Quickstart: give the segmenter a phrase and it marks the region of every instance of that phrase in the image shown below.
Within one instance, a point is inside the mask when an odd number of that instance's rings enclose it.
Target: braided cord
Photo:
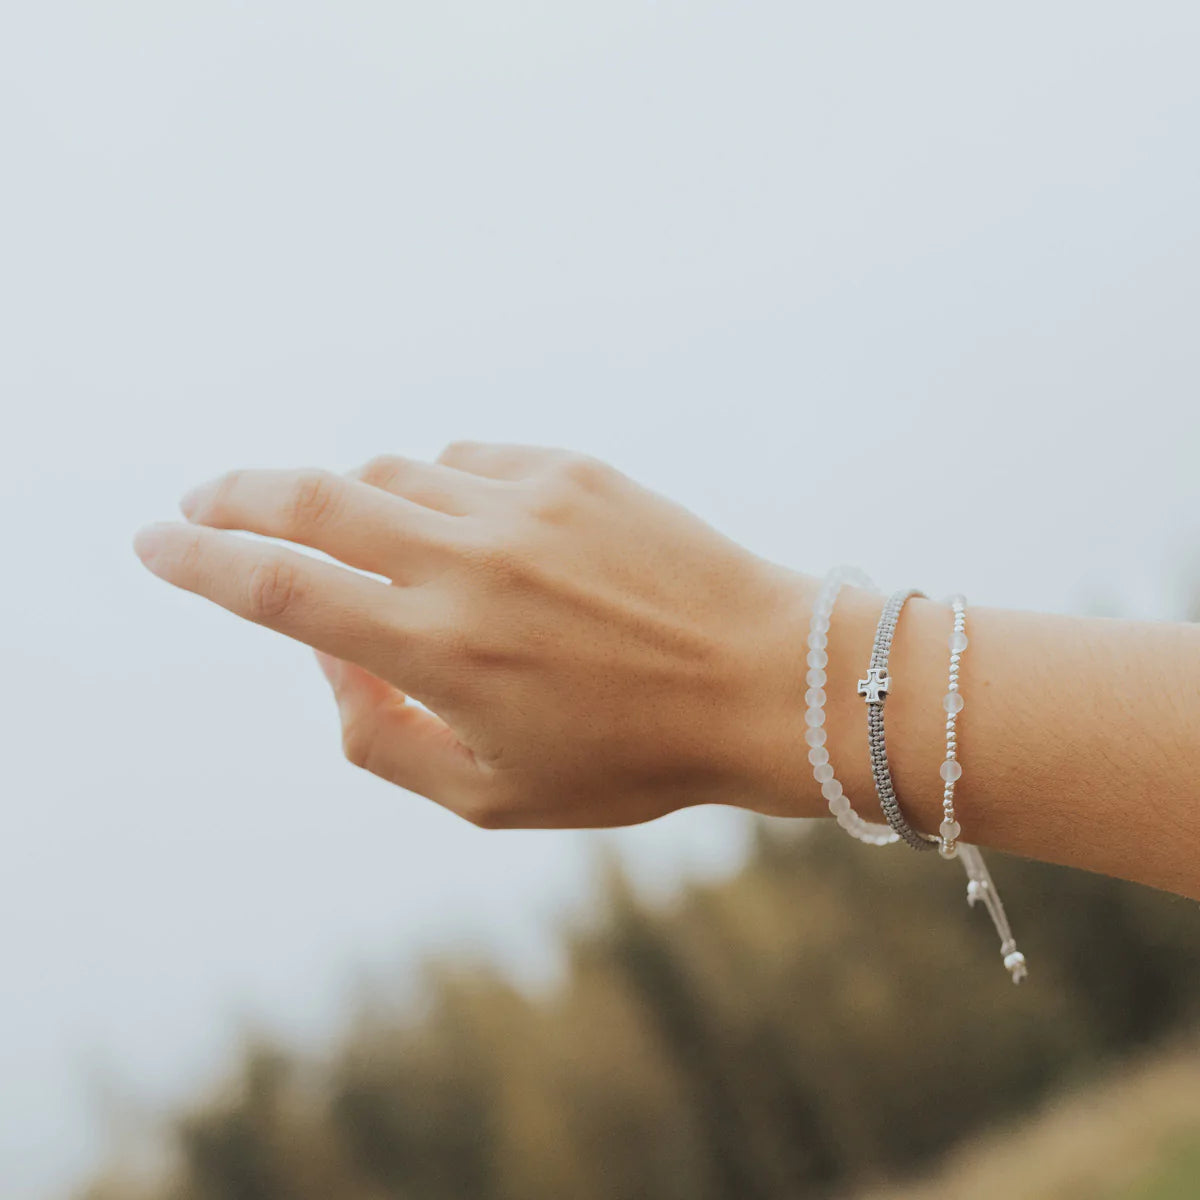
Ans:
[[[938,839],[926,837],[912,828],[903,813],[897,798],[888,760],[884,724],[884,704],[891,682],[888,672],[888,661],[896,627],[902,607],[911,597],[924,595],[916,589],[903,589],[892,594],[885,603],[877,627],[867,680],[860,682],[859,691],[866,698],[868,711],[868,740],[872,775],[882,811],[889,825],[899,837],[915,850],[930,850],[938,843]]]

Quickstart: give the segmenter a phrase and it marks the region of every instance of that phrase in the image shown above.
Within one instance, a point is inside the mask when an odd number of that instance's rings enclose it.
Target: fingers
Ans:
[[[313,470],[242,470],[231,472],[190,492],[180,503],[184,513],[192,522],[215,528],[243,530],[290,541],[317,549],[355,567],[405,581],[421,573],[422,565],[450,535],[449,518],[418,504],[332,472]]]
[[[415,672],[411,687],[417,690],[421,680],[422,650],[420,639],[406,636],[406,608],[413,604],[412,593],[285,548],[202,527],[169,523],[146,527],[137,535],[134,545],[139,558],[154,574],[178,587],[201,595],[240,616],[340,657],[371,668],[387,665],[390,674],[401,668]]]
[[[464,516],[478,511],[485,506],[495,484],[478,476],[446,465],[429,463],[394,455],[380,455],[349,474],[352,478],[417,504],[454,516]]]
[[[469,752],[440,718],[406,701],[404,694],[360,667],[318,652],[317,659],[333,690],[340,714],[344,754],[350,762],[407,790],[429,798],[469,818],[472,812],[470,798],[482,773]]]
[[[495,480],[517,481],[534,476],[556,461],[567,456],[565,451],[524,445],[492,444],[460,441],[451,444],[439,455],[438,463],[461,471]]]

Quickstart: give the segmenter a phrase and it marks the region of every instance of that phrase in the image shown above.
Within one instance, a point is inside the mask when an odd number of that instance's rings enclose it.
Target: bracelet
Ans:
[[[836,776],[826,744],[827,734],[824,728],[826,695],[825,691],[828,637],[833,610],[842,587],[849,584],[874,590],[874,586],[866,575],[852,567],[834,568],[826,577],[814,606],[809,628],[806,685],[806,741],[809,746],[808,759],[812,766],[814,779],[821,785],[822,794],[839,826],[856,839],[870,845],[888,845],[898,840],[898,836],[890,826],[865,820],[856,813]]]
[[[972,845],[956,843],[962,829],[955,815],[954,800],[955,786],[963,773],[957,754],[957,717],[965,705],[958,682],[961,657],[969,643],[965,630],[966,599],[961,594],[951,597],[949,602],[954,615],[953,629],[948,641],[950,656],[948,689],[942,701],[946,714],[946,755],[940,769],[943,786],[943,819],[939,828],[940,838],[939,851],[945,859],[961,856],[969,880],[967,898],[971,907],[982,899],[1000,938],[1002,959],[1014,982],[1019,984],[1028,974],[1025,956],[1018,950],[1001,899],[979,850]]]
[[[945,857],[958,857],[968,877],[967,898],[970,907],[982,900],[1000,938],[1002,960],[1017,985],[1029,975],[1025,957],[1018,949],[999,894],[978,848],[958,841],[959,829],[947,828],[948,821],[958,825],[953,813],[953,785],[962,773],[957,758],[955,718],[963,706],[958,686],[958,669],[967,641],[965,633],[965,599],[957,595],[950,602],[955,614],[955,627],[950,639],[950,686],[943,703],[947,713],[947,756],[942,768],[945,785],[941,837],[924,836],[911,829],[895,801],[883,734],[882,709],[891,682],[887,667],[895,626],[904,603],[919,592],[902,591],[889,598],[881,615],[867,679],[859,681],[858,693],[867,699],[869,731],[873,735],[872,718],[878,712],[878,761],[872,744],[872,770],[878,791],[883,772],[896,818],[917,839],[920,850],[950,841],[956,852]],[[842,566],[828,573],[815,604],[808,635],[806,736],[813,773],[839,825],[858,840],[875,845],[887,845],[902,839],[902,834],[890,820],[888,826],[866,821],[856,814],[835,775],[826,744],[825,720],[827,649],[831,618],[841,586],[848,583],[874,591],[874,584],[859,570]]]
[[[949,600],[954,616],[953,630],[949,638],[950,660],[948,689],[943,701],[946,717],[946,753],[940,771],[943,782],[943,819],[939,827],[940,839],[939,851],[944,858],[954,858],[957,854],[957,840],[961,832],[961,826],[956,817],[954,802],[955,786],[963,771],[957,759],[957,716],[964,706],[964,700],[959,687],[959,667],[962,653],[969,644],[965,631],[966,599],[961,595],[956,595]]]
[[[913,588],[894,592],[885,603],[879,619],[867,677],[858,682],[858,693],[866,700],[868,716],[868,738],[872,774],[881,808],[889,825],[899,837],[915,850],[928,850],[940,840],[935,837],[921,834],[912,828],[902,812],[896,796],[888,759],[884,729],[884,706],[891,684],[888,661],[895,629],[901,610],[909,598],[923,594]]]

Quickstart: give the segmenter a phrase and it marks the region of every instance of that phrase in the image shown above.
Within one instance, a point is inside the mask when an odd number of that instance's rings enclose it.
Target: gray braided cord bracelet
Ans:
[[[915,850],[929,850],[941,842],[939,838],[921,834],[912,828],[902,812],[896,794],[888,761],[884,728],[884,704],[891,685],[888,662],[896,625],[903,606],[911,597],[924,595],[916,589],[903,589],[892,594],[884,604],[877,628],[867,677],[858,683],[858,692],[866,701],[868,713],[868,736],[871,768],[877,794],[885,818],[896,834]]]

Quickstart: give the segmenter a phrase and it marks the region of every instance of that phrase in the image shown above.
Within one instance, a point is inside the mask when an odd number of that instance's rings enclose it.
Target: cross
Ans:
[[[868,704],[882,704],[889,690],[890,679],[886,671],[876,668],[869,668],[867,678],[858,681],[857,691],[859,695],[863,696]]]

